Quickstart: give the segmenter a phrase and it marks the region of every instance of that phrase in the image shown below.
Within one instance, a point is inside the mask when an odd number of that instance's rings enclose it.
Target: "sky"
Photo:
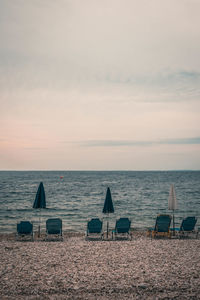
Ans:
[[[194,0],[64,0],[0,0],[0,170],[186,170],[200,170],[200,0]]]

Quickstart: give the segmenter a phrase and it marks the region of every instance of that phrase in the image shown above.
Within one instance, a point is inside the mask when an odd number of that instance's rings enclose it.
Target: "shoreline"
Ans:
[[[0,293],[1,299],[90,299],[170,299],[200,299],[200,255],[199,251],[200,245],[200,239],[152,239],[147,237],[144,232],[133,236],[132,240],[101,241],[101,240],[86,241],[83,233],[68,233],[64,232],[64,242],[52,241],[16,242],[13,235],[0,234]]]
[[[134,228],[130,230],[130,239],[132,240],[137,239],[143,237],[141,238],[153,239],[149,236],[149,232],[148,229],[142,229],[144,230]],[[82,231],[76,231],[64,230],[62,235],[63,239],[63,241],[67,240],[71,238],[75,238],[77,237],[85,239],[86,235],[86,232]],[[17,232],[12,232],[6,233],[0,232],[0,242],[4,241],[8,241],[16,242],[21,240],[17,240],[16,233]],[[36,230],[33,234],[34,239],[30,242],[35,242],[46,241],[46,233],[43,229],[40,233],[40,237],[39,238],[38,233]],[[197,235],[197,231],[194,232],[194,233],[183,239],[190,241],[188,240],[191,240],[196,239],[196,240],[200,239],[200,234]],[[103,241],[109,240],[110,241],[114,241],[114,239],[112,239],[112,232],[110,229],[108,240],[106,237],[106,231],[103,232],[103,237],[104,235]],[[178,235],[174,236],[171,235],[171,239],[175,240],[179,240],[179,239]],[[93,237],[91,237],[91,240],[98,240],[98,235],[97,238]],[[28,242],[28,240],[23,240],[21,241]],[[161,239],[168,239],[170,238],[162,238],[161,236]],[[123,238],[122,238],[122,240],[127,240]],[[59,241],[57,240],[55,239],[55,241]],[[158,238],[155,239],[159,239],[159,236]],[[200,228],[197,229],[200,230]],[[49,241],[51,241],[50,238]]]
[[[63,241],[67,240],[74,237],[74,238],[79,237],[85,239],[86,233],[82,231],[63,231]],[[0,231],[0,242],[3,241],[8,241],[17,242],[16,236],[16,232],[8,233],[1,233]],[[147,230],[131,230],[131,236],[134,238],[138,238],[142,236],[145,237],[147,233]],[[45,241],[45,231],[41,231],[40,236],[39,238],[38,236],[38,232],[34,232],[34,238],[33,242]],[[109,231],[109,240],[112,241],[111,231],[110,233]],[[104,236],[106,236],[106,232],[104,232]],[[93,238],[90,239],[93,240]],[[95,241],[95,238],[94,239]],[[97,239],[98,241],[98,238]]]

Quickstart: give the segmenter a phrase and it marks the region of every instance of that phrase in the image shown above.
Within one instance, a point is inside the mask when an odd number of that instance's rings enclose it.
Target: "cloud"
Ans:
[[[193,80],[197,79],[200,79],[200,72],[192,71],[181,71],[177,74],[184,78],[189,79],[195,79]]]
[[[164,140],[157,143],[161,144],[195,144],[193,145],[198,144],[200,144],[200,137],[194,137],[192,138],[186,138],[172,139]]]
[[[193,145],[200,144],[200,137],[196,137],[192,138],[186,138],[168,139],[149,141],[144,141],[116,140],[95,140],[80,142],[79,144],[84,147],[127,147],[144,146],[163,145]]]

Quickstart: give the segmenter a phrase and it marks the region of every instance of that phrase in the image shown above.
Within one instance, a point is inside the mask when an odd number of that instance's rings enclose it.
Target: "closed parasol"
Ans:
[[[40,224],[41,214],[41,210],[42,208],[46,208],[46,199],[44,187],[42,182],[40,182],[36,195],[35,200],[33,206],[34,209],[40,209],[39,219],[38,236],[40,236]]]
[[[109,186],[107,189],[106,196],[103,209],[102,212],[105,214],[107,214],[108,218],[110,213],[114,213],[114,208],[112,200],[111,192]],[[109,225],[109,221],[107,219],[107,239],[108,237]]]
[[[168,209],[173,211],[173,235],[175,235],[175,223],[174,212],[177,208],[177,201],[175,191],[174,185],[172,184],[170,188],[169,196],[168,201]]]

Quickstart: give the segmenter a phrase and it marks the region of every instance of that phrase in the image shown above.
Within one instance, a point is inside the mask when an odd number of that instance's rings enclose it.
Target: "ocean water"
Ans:
[[[39,183],[43,182],[46,194],[47,209],[41,209],[41,226],[44,231],[45,227],[45,222],[48,218],[57,217],[62,218],[64,230],[85,232],[87,221],[93,217],[105,218],[102,212],[107,187],[110,186],[115,212],[116,213],[110,215],[109,221],[110,227],[114,227],[115,220],[120,217],[128,217],[131,219],[133,228],[144,229],[155,224],[155,218],[158,213],[173,213],[168,208],[168,197],[171,183],[174,183],[178,204],[178,208],[175,212],[175,217],[176,225],[179,226],[183,217],[195,215],[198,219],[198,227],[200,224],[200,171],[103,171],[0,171],[0,232],[15,232],[17,222],[24,220],[28,220],[32,221],[34,225],[34,229],[37,229],[40,211],[32,208]]]

